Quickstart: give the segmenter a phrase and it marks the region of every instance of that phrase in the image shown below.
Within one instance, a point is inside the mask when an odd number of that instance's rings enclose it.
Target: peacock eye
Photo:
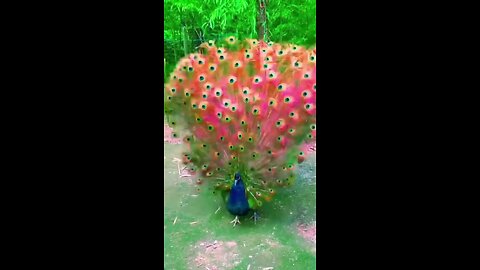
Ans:
[[[239,67],[240,64],[239,63],[235,63],[234,67],[235,65],[235,67]]]
[[[295,115],[294,111],[293,113],[292,111],[289,115],[291,116],[289,117],[294,117]]]
[[[201,122],[203,120],[200,118],[196,118],[197,123],[198,122]]]
[[[205,148],[208,146],[205,144],[203,144],[202,147]]]
[[[317,129],[316,128],[316,126],[317,125],[314,124],[310,125],[310,129],[313,130]]]
[[[297,47],[295,46],[294,45],[293,50],[297,50]]]
[[[204,104],[200,107],[202,107],[202,109],[206,109],[208,107]]]
[[[305,107],[307,110],[311,108],[311,105],[310,104],[306,104]]]
[[[267,66],[269,65],[265,64],[262,66],[266,69],[269,67]]]
[[[196,104],[192,104],[192,108],[195,109],[197,108],[197,105]]]
[[[236,111],[236,107],[232,106],[234,107],[231,107],[232,112],[233,111]]]
[[[206,85],[206,89],[209,90],[211,89],[211,85]]]
[[[246,58],[249,59],[250,58],[250,54],[246,54]]]
[[[247,96],[245,99],[246,104],[247,103],[249,102],[249,98]]]
[[[283,51],[281,49],[279,52],[279,55],[282,55],[283,53]]]
[[[191,72],[194,70],[193,67],[189,67],[188,70]]]
[[[188,92],[186,92],[185,95],[186,97],[190,97],[190,93]]]
[[[280,90],[283,90],[284,87],[283,84],[280,84],[280,86],[279,84],[277,88]]]
[[[175,90],[177,89],[173,88],[170,90],[174,93],[177,91]]]
[[[232,42],[235,40],[232,38],[229,39],[231,43]]]
[[[247,92],[249,91],[245,90],[244,89],[243,94],[247,95],[249,93]]]
[[[252,142],[253,140],[252,136],[251,138],[250,136],[248,139],[249,142]]]
[[[222,52],[219,48],[219,50],[217,50],[217,53],[221,53]]]
[[[225,139],[222,135],[220,138],[221,142],[222,141]]]
[[[224,60],[224,56],[222,54],[220,57],[220,60]]]
[[[309,78],[309,74],[304,74],[304,78],[308,79]]]
[[[241,125],[245,125],[246,123],[243,119],[241,122]]]
[[[215,94],[217,95],[215,96],[220,96],[221,94],[220,90],[219,92],[218,90]]]
[[[299,155],[302,156],[305,154],[302,152],[300,152]]]
[[[209,124],[208,129],[210,131],[214,130],[214,128],[211,124],[210,126]]]
[[[310,58],[311,61],[314,61],[315,59],[314,55],[313,57],[312,55]]]
[[[204,62],[201,60],[198,61],[199,64],[203,64]]]
[[[232,77],[229,81],[230,83],[234,83],[235,81],[234,77],[233,79]]]
[[[168,100],[171,100],[173,98],[170,96],[168,96]]]
[[[208,95],[204,94],[201,96],[205,99],[208,97],[206,96]]]
[[[212,71],[216,70],[215,69],[215,66],[210,66],[209,70],[210,69]]]
[[[228,101],[227,103],[226,101],[224,104],[225,107],[228,107],[229,105]]]
[[[204,76],[200,76],[199,79],[201,81],[203,81],[205,79]]]
[[[222,116],[222,114],[221,113],[217,113],[217,115],[220,119]]]
[[[286,103],[290,102],[290,98],[288,97],[287,97],[284,99],[285,103]]]
[[[307,93],[309,92],[305,91],[301,94],[305,97],[309,94]]]

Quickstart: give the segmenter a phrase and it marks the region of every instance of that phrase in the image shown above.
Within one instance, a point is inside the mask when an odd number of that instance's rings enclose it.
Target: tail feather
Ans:
[[[273,187],[291,185],[295,178],[294,174],[295,164],[303,162],[306,154],[304,144],[316,138],[316,51],[291,44],[285,45],[261,42],[254,40],[238,41],[227,37],[225,47],[218,47],[212,42],[200,45],[202,53],[192,54],[180,61],[166,86],[166,105],[169,109],[170,126],[174,128],[174,137],[182,133],[187,147],[184,157],[184,162],[193,165],[200,173],[201,182],[212,178],[216,188],[227,190],[235,172],[240,171],[247,187],[247,192],[256,201],[268,201],[275,193]]]

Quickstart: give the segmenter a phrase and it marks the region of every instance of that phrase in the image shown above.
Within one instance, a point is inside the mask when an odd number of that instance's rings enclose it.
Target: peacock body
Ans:
[[[196,182],[200,185],[207,184],[223,194],[229,211],[236,216],[246,215],[251,210],[256,210],[274,197],[278,188],[292,185],[295,180],[295,166],[305,160],[306,152],[305,145],[316,139],[316,50],[290,44],[267,43],[251,39],[239,41],[232,37],[228,37],[222,46],[216,46],[212,40],[200,46],[201,51],[181,59],[165,87],[166,95],[165,105],[170,127],[174,129],[173,136],[177,138],[182,137],[187,147],[182,158],[183,163],[196,170]]]

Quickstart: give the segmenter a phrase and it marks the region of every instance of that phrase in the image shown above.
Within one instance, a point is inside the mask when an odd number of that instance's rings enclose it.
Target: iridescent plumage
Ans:
[[[235,174],[239,173],[245,191],[245,195],[251,209],[256,209],[274,197],[276,188],[292,185],[295,178],[294,170],[297,163],[301,163],[305,158],[305,143],[316,139],[316,50],[290,44],[265,43],[254,40],[237,41],[234,37],[228,37],[223,46],[217,46],[211,41],[200,46],[201,53],[191,54],[180,61],[165,87],[166,95],[165,104],[170,126],[174,129],[174,137],[182,137],[187,147],[182,160],[198,172],[196,176],[198,184],[210,184],[217,190],[229,192],[235,184]]]

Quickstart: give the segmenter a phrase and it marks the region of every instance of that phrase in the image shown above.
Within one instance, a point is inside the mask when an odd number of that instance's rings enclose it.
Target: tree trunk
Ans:
[[[267,40],[267,25],[266,8],[266,4],[267,0],[258,0],[259,8],[257,23],[257,27],[258,37],[259,40]]]
[[[184,25],[182,28],[182,34],[184,51],[184,55],[188,55],[187,39],[186,28]]]

